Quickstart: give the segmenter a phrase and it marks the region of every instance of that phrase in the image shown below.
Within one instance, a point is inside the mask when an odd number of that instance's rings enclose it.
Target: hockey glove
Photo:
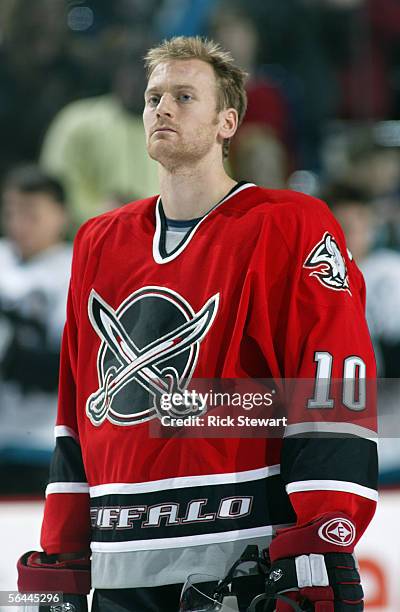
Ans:
[[[87,612],[87,600],[86,596],[90,591],[91,586],[90,573],[90,562],[88,557],[65,561],[57,561],[57,555],[47,555],[43,552],[30,551],[22,556],[17,563],[18,575],[18,589],[20,593],[62,592],[64,605],[54,607],[63,610],[76,612]],[[42,608],[48,610],[48,604]]]
[[[278,531],[269,548],[271,564],[267,580],[266,590],[267,594],[283,594],[299,604],[302,609],[318,612],[359,612],[363,610],[363,592],[357,567],[353,555],[355,535],[355,527],[351,520],[341,513],[327,513],[307,524]],[[278,598],[276,612],[292,612],[293,607]]]

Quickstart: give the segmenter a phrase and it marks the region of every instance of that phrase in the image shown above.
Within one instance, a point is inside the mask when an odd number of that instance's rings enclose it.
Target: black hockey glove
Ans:
[[[269,554],[272,563],[267,577],[266,592],[270,595],[280,593],[299,604],[301,609],[319,612],[359,612],[363,610],[363,592],[360,582],[360,576],[353,556],[355,529],[353,522],[342,513],[327,513],[304,526],[290,528],[278,531],[269,548]],[[293,607],[281,599],[277,599],[276,612],[292,612]]]
[[[20,593],[32,593],[55,592],[63,593],[63,605],[52,604],[53,608],[49,604],[40,606],[38,610],[60,610],[60,612],[87,612],[87,595],[90,591],[91,586],[90,573],[90,562],[88,557],[65,561],[58,561],[56,555],[47,555],[43,552],[30,551],[24,554],[17,563],[18,575],[18,589]]]

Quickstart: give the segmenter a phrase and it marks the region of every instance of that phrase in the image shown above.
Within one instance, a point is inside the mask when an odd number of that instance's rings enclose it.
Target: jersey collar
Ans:
[[[153,257],[156,263],[160,264],[164,264],[173,260],[181,254],[187,246],[200,226],[213,211],[232,197],[236,195],[240,192],[250,187],[254,187],[255,183],[241,182],[236,185],[227,195],[214,206],[202,217],[198,221],[187,233],[183,240],[179,244],[172,252],[167,253],[165,248],[166,240],[167,223],[160,196],[157,199],[155,212],[156,214],[156,227],[153,239]]]

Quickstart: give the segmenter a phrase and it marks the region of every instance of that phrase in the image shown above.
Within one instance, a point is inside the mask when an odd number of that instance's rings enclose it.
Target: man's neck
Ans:
[[[227,175],[222,165],[217,172],[214,167],[210,173],[210,166],[203,167],[199,164],[194,167],[176,169],[171,172],[160,166],[160,190],[163,207],[166,216],[171,219],[184,220],[196,218],[203,216],[233,188],[237,182]]]

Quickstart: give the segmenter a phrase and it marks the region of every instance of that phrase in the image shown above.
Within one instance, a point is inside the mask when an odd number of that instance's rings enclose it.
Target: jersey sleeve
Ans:
[[[90,532],[89,488],[86,478],[82,457],[76,411],[76,383],[78,320],[74,299],[73,273],[67,303],[67,318],[62,341],[60,371],[58,413],[55,430],[56,443],[51,462],[49,482],[46,491],[46,499],[41,534],[41,545],[47,554],[78,552],[85,552],[89,549]]]
[[[355,521],[359,538],[374,515],[377,498],[377,470],[375,384],[376,371],[374,354],[365,318],[365,287],[362,276],[347,250],[342,230],[324,203],[317,203],[299,207],[296,222],[281,233],[289,253],[288,275],[291,279],[281,326],[284,345],[282,370],[285,380],[295,380],[296,391],[289,402],[288,423],[283,442],[281,461],[282,475],[299,524],[304,523],[327,511],[343,511]]]

